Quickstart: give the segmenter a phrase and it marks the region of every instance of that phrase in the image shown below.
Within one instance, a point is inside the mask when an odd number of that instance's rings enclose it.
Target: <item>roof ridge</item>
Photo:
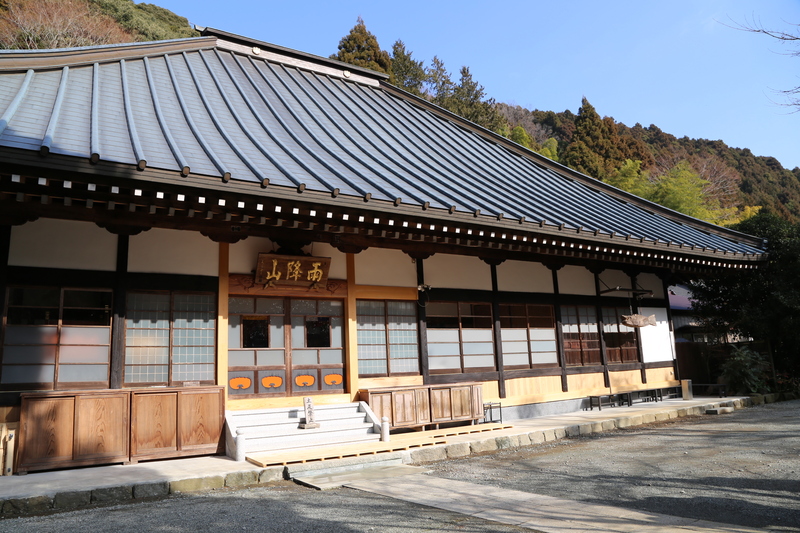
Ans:
[[[205,49],[216,46],[218,41],[214,36],[202,36],[169,40],[113,44],[60,49],[32,50],[0,50],[0,71],[59,68],[70,66],[85,65],[100,62],[118,61],[122,59],[133,59],[162,54]]]

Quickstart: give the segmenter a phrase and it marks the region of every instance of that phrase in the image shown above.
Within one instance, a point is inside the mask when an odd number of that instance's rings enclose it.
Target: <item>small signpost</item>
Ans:
[[[311,397],[304,397],[303,400],[304,406],[305,422],[300,424],[299,427],[301,429],[315,429],[320,427],[320,424],[315,421],[314,408],[313,403]]]

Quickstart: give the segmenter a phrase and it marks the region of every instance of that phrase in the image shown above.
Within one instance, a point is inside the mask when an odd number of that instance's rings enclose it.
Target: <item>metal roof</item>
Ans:
[[[382,75],[337,62],[207,29],[212,36],[181,40],[52,51],[0,52],[0,146],[127,165],[143,171],[151,169],[174,172],[176,183],[189,173],[279,188],[328,192],[334,205],[338,196],[360,198],[377,204],[414,206],[446,212],[469,212],[488,225],[493,220],[518,220],[523,227],[555,227],[566,231],[742,254],[762,254],[758,240],[665,209],[575,172],[386,84]]]

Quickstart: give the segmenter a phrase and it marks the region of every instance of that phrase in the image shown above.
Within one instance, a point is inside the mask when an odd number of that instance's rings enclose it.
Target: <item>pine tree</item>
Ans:
[[[432,103],[451,111],[451,102],[455,85],[452,81],[450,74],[445,67],[444,63],[435,55],[431,62],[431,66],[426,71],[427,78],[425,82],[427,93]]]
[[[609,176],[625,162],[624,154],[620,148],[621,143],[615,122],[611,117],[602,118],[584,96],[575,124],[575,131],[570,144],[567,148],[562,159],[565,164],[578,171],[598,179],[604,179]]]
[[[348,35],[342,38],[338,46],[338,53],[330,56],[330,58],[390,75],[392,74],[392,62],[388,52],[381,49],[374,34],[368,31],[362,18],[359,16],[356,24],[351,30]]]
[[[408,92],[417,96],[423,96],[424,85],[428,77],[422,61],[412,60],[412,52],[406,50],[405,45],[402,40],[397,40],[394,44],[392,50],[392,71],[394,78],[392,81],[394,85]]]

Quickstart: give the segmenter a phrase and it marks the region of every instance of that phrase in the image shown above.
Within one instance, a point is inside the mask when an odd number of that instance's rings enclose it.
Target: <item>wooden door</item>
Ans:
[[[430,397],[432,420],[433,423],[452,421],[452,400],[449,388],[430,388]]]
[[[383,393],[368,393],[367,402],[370,407],[379,420],[386,416],[389,420],[390,426],[394,426],[394,422],[392,406],[392,396],[390,392]]]
[[[178,392],[178,448],[180,452],[196,452],[205,451],[209,453],[216,453],[220,445],[224,420],[224,403],[222,390],[199,390],[183,389]]]
[[[134,459],[139,459],[145,456],[156,457],[176,452],[178,448],[177,433],[177,391],[154,393],[132,393],[131,450],[131,454]]]
[[[453,420],[471,419],[473,410],[472,403],[472,387],[468,385],[464,386],[455,386],[450,389],[452,416]]]
[[[418,424],[431,424],[431,417],[429,393],[429,388],[422,388],[420,389],[415,389],[416,397],[416,415]]]
[[[392,392],[392,399],[394,419],[393,425],[397,427],[417,425],[416,393],[412,388],[407,390],[401,390]]]
[[[476,419],[483,418],[484,414],[482,394],[482,384],[475,384],[471,386],[472,390],[472,396],[471,394],[472,404],[472,418]]]
[[[26,472],[30,470],[52,468],[71,462],[73,455],[74,436],[73,427],[75,402],[73,396],[63,397],[23,398],[20,419],[20,436],[18,472]]]
[[[129,394],[125,392],[106,394],[80,394],[75,397],[75,426],[73,460],[78,463],[127,462],[129,457]]]

